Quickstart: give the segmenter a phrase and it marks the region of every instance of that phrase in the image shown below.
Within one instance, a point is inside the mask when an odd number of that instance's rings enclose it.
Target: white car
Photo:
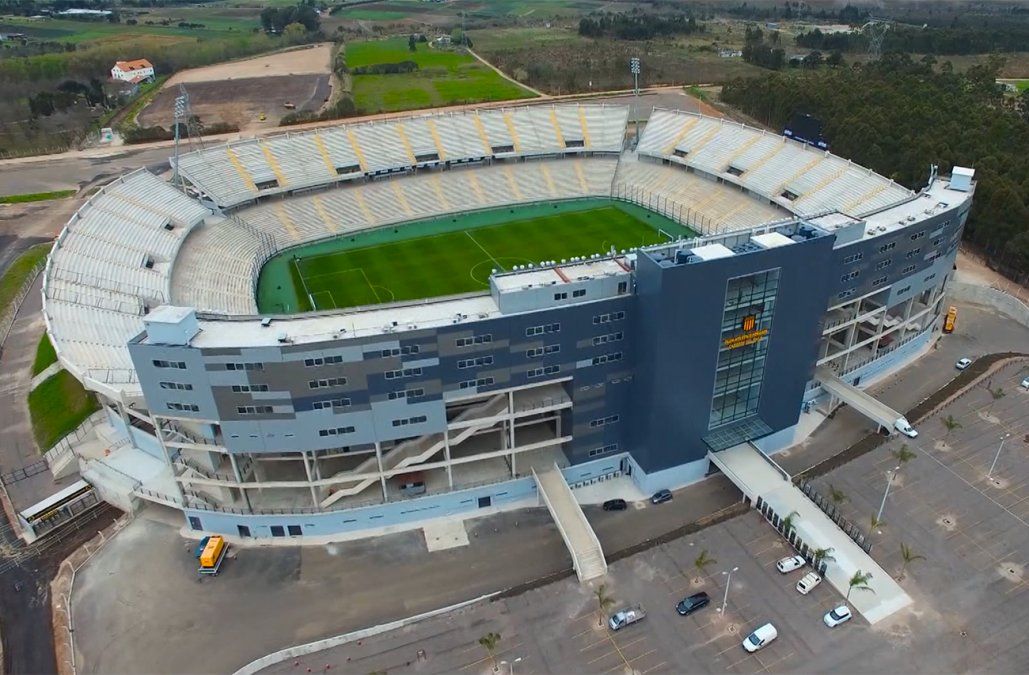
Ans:
[[[1020,386],[1024,389],[1028,391],[1029,391],[1029,376],[1021,381]]]
[[[903,418],[899,418],[894,424],[894,428],[901,433],[911,438],[917,438],[918,432]]]
[[[796,588],[799,593],[806,595],[818,585],[821,583],[822,579],[818,574],[813,571],[808,573],[797,583]]]
[[[742,645],[746,651],[752,653],[762,649],[777,638],[777,629],[770,623],[766,623],[755,630],[744,639]]]
[[[960,359],[956,362],[955,367],[959,370],[963,370],[972,364],[972,360],[966,357]]]
[[[836,627],[850,620],[853,617],[851,611],[847,605],[841,605],[831,610],[824,615],[823,620],[826,626],[830,628]]]
[[[798,555],[783,558],[776,562],[776,567],[780,573],[786,574],[801,568],[805,566],[806,562],[804,558]]]

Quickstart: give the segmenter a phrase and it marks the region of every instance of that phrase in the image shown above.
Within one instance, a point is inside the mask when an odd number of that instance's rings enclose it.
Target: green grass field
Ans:
[[[425,43],[418,43],[416,52],[409,51],[407,38],[392,39],[348,43],[346,49],[347,66],[351,69],[378,64],[412,61],[418,64],[418,70],[410,73],[353,75],[352,88],[356,106],[366,113],[387,112],[418,108],[477,102],[520,99],[533,96],[530,92],[504,79],[469,55],[456,50],[431,48]]]
[[[77,428],[85,419],[100,408],[96,398],[90,393],[67,371],[62,371],[47,379],[28,394],[28,402],[34,435],[40,452],[46,452],[59,440]]]
[[[262,270],[257,301],[262,312],[287,312],[334,309],[488,290],[490,272],[550,259],[561,259],[667,241],[669,236],[693,236],[692,232],[663,217],[629,205],[597,200],[583,202],[505,209],[379,229],[360,236],[340,238],[287,251],[274,259]]]
[[[36,376],[51,365],[57,362],[57,356],[54,348],[48,336],[44,333],[39,342],[31,371],[32,376]]]

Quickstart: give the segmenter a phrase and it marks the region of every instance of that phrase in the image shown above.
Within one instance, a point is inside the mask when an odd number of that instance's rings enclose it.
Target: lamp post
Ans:
[[[630,59],[630,72],[632,73],[634,82],[633,87],[634,98],[633,111],[633,115],[635,126],[635,141],[638,145],[639,136],[638,121],[638,110],[639,88],[638,81],[641,70],[640,60],[637,56]]]
[[[501,660],[500,665],[508,665],[509,669],[509,675],[514,675],[514,664],[519,663],[523,657],[519,657],[514,659],[514,660],[510,662]]]
[[[1002,437],[996,454],[987,475],[987,479],[991,479],[993,471],[998,460],[1005,442],[1010,435],[1010,433],[1005,433]]]
[[[876,521],[881,520],[887,497],[892,483],[900,468],[899,465],[891,471],[887,473],[889,477],[882,501],[876,516]]]
[[[722,574],[727,576],[725,591],[723,597],[723,602],[721,606],[718,611],[724,614],[724,610],[726,606],[728,593],[731,582],[731,578],[733,573],[738,570],[738,567],[733,567],[729,572],[723,571]]]

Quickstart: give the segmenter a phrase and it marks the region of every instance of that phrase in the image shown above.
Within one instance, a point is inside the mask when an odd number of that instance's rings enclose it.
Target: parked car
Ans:
[[[823,620],[826,626],[832,628],[836,627],[850,620],[853,617],[851,611],[847,605],[841,605],[831,610],[824,615]]]
[[[640,604],[624,609],[616,613],[610,617],[608,624],[612,631],[617,631],[627,626],[640,621],[645,618],[646,613]]]
[[[766,623],[758,628],[750,634],[743,640],[742,645],[745,650],[751,653],[758,651],[766,646],[777,638],[777,629],[770,623]]]
[[[660,504],[672,500],[673,496],[672,492],[667,489],[662,489],[657,492],[652,496],[651,501],[654,504]]]
[[[915,438],[918,436],[918,432],[911,426],[905,418],[901,417],[896,420],[894,424],[894,428],[901,433],[911,438]]]
[[[786,574],[801,568],[805,566],[806,562],[804,558],[798,555],[780,559],[776,563],[776,567],[780,573]]]
[[[1021,381],[1020,386],[1024,389],[1029,390],[1029,377],[1027,377]]]
[[[799,593],[806,595],[818,585],[822,580],[818,574],[812,571],[807,573],[797,584],[796,588]]]
[[[627,509],[627,502],[623,499],[613,499],[603,502],[603,510],[608,511],[621,511]]]
[[[707,606],[710,602],[710,598],[706,592],[700,592],[689,596],[680,601],[675,608],[679,615],[686,616]]]
[[[973,361],[969,358],[965,357],[960,359],[956,362],[955,367],[959,370],[963,370],[970,366]]]

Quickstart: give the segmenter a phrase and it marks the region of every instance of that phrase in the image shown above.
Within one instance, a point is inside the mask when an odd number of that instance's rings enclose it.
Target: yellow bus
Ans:
[[[953,332],[956,324],[957,314],[957,310],[955,306],[950,306],[944,320],[943,332],[948,334]]]

